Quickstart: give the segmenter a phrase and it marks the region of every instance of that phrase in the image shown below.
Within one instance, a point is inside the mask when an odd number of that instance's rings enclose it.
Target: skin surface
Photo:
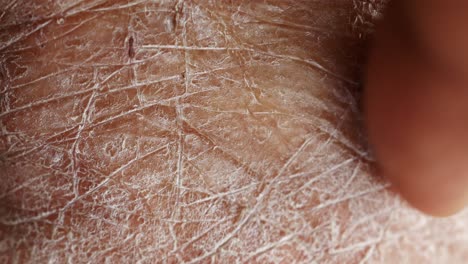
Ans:
[[[380,1],[169,1],[47,1],[0,1],[0,228],[0,263],[241,263],[463,263],[468,256],[468,211],[446,219],[430,218],[410,208],[389,190],[390,184],[378,177],[360,128],[360,74],[366,42],[383,7]]]

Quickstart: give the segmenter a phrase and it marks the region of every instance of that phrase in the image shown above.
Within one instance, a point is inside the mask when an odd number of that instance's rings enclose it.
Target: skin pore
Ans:
[[[389,189],[390,184],[379,177],[360,128],[360,74],[366,42],[383,7],[381,1],[278,1],[145,1],[105,1],[101,0],[67,1],[0,1],[0,237],[0,262],[15,263],[69,262],[74,263],[303,263],[461,263],[468,255],[466,244],[468,240],[467,211],[446,219],[430,218],[412,209]]]

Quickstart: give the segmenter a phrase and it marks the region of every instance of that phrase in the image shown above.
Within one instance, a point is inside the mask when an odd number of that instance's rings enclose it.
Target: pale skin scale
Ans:
[[[0,262],[14,263],[58,262],[163,263],[462,263],[468,256],[467,211],[446,220],[429,218],[409,208],[388,190],[389,184],[376,175],[359,126],[359,74],[365,42],[383,5],[380,1],[135,1],[129,1],[23,1],[0,1],[0,218]]]

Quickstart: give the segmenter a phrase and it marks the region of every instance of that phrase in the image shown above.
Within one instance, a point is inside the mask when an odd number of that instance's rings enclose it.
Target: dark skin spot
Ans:
[[[130,37],[128,41],[128,56],[132,59],[133,59],[135,55],[134,44],[134,38],[132,37]]]
[[[178,14],[179,13],[175,12],[172,18],[172,24],[174,28],[174,30],[177,26],[177,20]]]

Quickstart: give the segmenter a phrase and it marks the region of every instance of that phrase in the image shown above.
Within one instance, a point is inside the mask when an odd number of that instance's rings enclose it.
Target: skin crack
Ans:
[[[360,263],[396,263],[411,259],[418,263],[463,263],[468,235],[466,212],[450,219],[428,219],[414,212],[388,191],[389,184],[378,178],[357,124],[360,120],[356,71],[361,67],[364,41],[371,33],[386,1],[230,1],[67,0],[42,3],[35,1],[10,1],[0,8],[0,180],[0,263],[72,262],[77,263]]]

